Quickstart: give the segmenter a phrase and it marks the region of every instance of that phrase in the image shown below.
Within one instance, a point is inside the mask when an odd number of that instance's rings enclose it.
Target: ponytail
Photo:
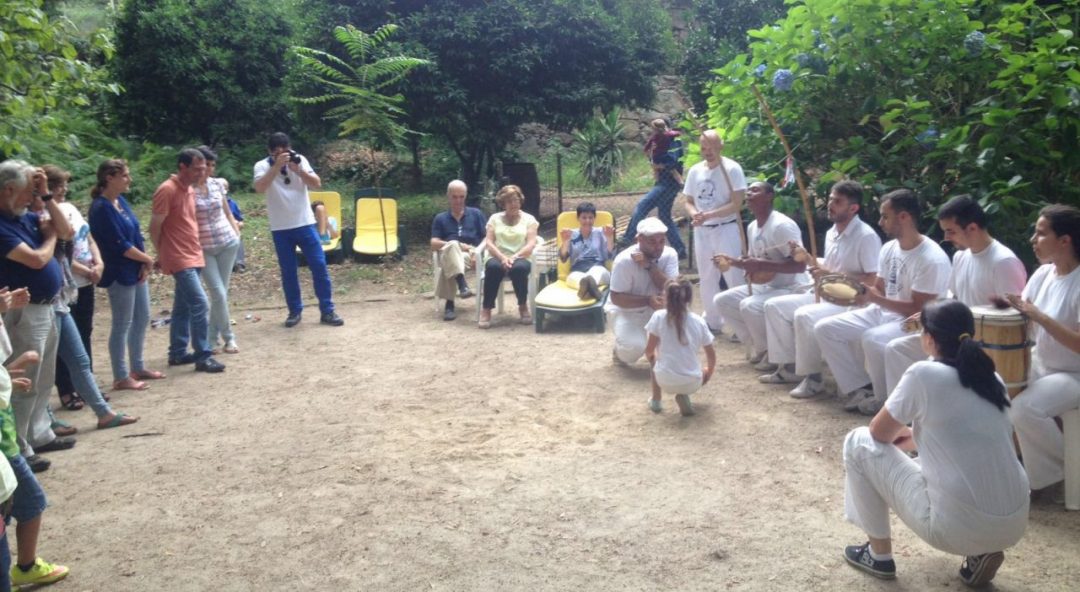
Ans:
[[[99,166],[97,172],[95,185],[91,188],[90,192],[91,198],[96,198],[101,196],[108,183],[109,177],[119,174],[128,168],[125,160],[121,159],[109,159],[102,162]]]
[[[941,300],[927,303],[922,310],[922,323],[925,329],[933,338],[937,346],[940,362],[956,369],[961,385],[975,392],[978,396],[994,405],[1001,411],[1010,406],[1005,387],[997,377],[994,361],[983,351],[978,342],[973,339],[974,321],[970,308],[956,300]]]
[[[680,343],[684,345],[688,343],[685,332],[685,323],[689,306],[692,299],[692,287],[689,281],[685,279],[668,280],[664,289],[667,314],[667,321],[674,324]]]

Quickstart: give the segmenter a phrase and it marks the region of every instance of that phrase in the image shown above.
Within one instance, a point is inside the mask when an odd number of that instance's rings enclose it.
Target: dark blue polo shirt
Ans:
[[[456,240],[477,247],[486,236],[486,219],[481,210],[471,207],[466,207],[460,223],[454,219],[449,211],[439,213],[434,219],[432,225],[431,236],[446,241]]]
[[[0,213],[0,254],[3,258],[0,262],[0,287],[6,286],[12,290],[25,287],[29,290],[31,303],[47,302],[57,295],[62,285],[62,274],[60,266],[55,258],[50,257],[46,266],[39,270],[31,268],[7,258],[9,254],[23,242],[33,249],[39,248],[45,241],[39,229],[39,218],[37,214],[29,212],[19,217],[10,217]]]

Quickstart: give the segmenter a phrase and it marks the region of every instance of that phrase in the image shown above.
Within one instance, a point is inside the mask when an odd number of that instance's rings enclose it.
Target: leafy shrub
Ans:
[[[582,130],[574,134],[576,142],[574,148],[577,157],[581,159],[580,167],[583,175],[594,187],[603,187],[609,185],[621,172],[623,165],[623,153],[621,145],[624,126],[619,122],[620,110],[614,109],[605,116],[595,118]]]
[[[319,160],[321,173],[328,177],[358,185],[369,186],[379,185],[398,164],[393,153],[376,150],[358,142],[347,140],[338,140],[322,146]]]

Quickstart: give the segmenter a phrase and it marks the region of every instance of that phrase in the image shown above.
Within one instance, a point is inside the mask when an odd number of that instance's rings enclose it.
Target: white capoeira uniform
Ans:
[[[746,283],[741,269],[732,268],[722,274],[711,259],[716,255],[723,254],[736,258],[742,256],[743,250],[739,228],[742,219],[737,213],[724,218],[713,218],[706,220],[704,224],[693,228],[695,247],[695,260],[700,280],[701,297],[704,307],[704,317],[711,330],[718,331],[722,328],[723,320],[714,302],[714,298],[720,291],[720,280],[722,275],[729,289]],[[682,192],[691,198],[699,211],[711,211],[731,203],[731,194],[724,176],[725,169],[733,191],[745,191],[747,186],[741,166],[733,160],[722,156],[721,165],[710,170],[705,160],[696,164],[688,170]]]
[[[777,273],[773,279],[766,283],[753,285],[753,295],[749,293],[750,287],[746,285],[735,287],[716,295],[715,304],[723,318],[734,330],[751,355],[763,353],[767,348],[765,304],[772,299],[789,295],[808,282],[808,275],[801,273]],[[791,218],[774,210],[759,229],[757,219],[747,226],[750,257],[776,262],[791,261],[791,249],[788,243],[793,241],[801,246],[801,230]]]
[[[889,508],[918,536],[938,550],[965,556],[1001,551],[1018,543],[1027,526],[1029,505],[1028,479],[1016,457],[1011,441],[1009,415],[960,384],[956,369],[937,362],[921,360],[910,368],[886,402],[884,407],[897,422],[912,424],[913,438],[920,454],[917,462],[894,445],[875,441],[867,427],[856,428],[844,439],[843,456],[846,470],[845,493],[845,517],[872,538],[891,539]]]
[[[780,365],[795,363],[795,373],[802,376],[820,373],[822,369],[822,358],[818,344],[813,332],[814,325],[820,320],[853,309],[824,301],[816,302],[813,286],[809,285],[800,293],[771,298],[765,305],[765,313],[769,358],[769,362]],[[856,276],[877,273],[882,242],[880,238],[873,229],[856,216],[847,225],[842,233],[834,225],[826,234],[824,259],[821,267],[830,271]]]
[[[1032,369],[1029,376],[1029,386],[1012,400],[1011,415],[1032,489],[1042,489],[1064,479],[1064,438],[1053,419],[1068,410],[1080,408],[1080,353],[1070,349],[1047,333],[1041,325],[1031,322],[1031,337],[1036,341],[1032,354]],[[1043,312],[1073,332],[1080,329],[1080,267],[1065,276],[1058,276],[1054,264],[1046,264],[1036,270],[1023,293],[1023,298],[1030,301]]]
[[[950,291],[953,297],[969,307],[992,305],[992,297],[1002,297],[1006,294],[1020,294],[1027,280],[1027,271],[1012,250],[993,239],[991,244],[978,254],[967,249],[958,251],[954,254],[950,285]],[[906,369],[917,361],[926,359],[919,333],[896,338],[887,344],[885,354],[886,392],[891,392]]]
[[[632,364],[644,355],[647,341],[646,326],[654,312],[651,307],[623,308],[615,305],[610,297],[604,310],[610,315],[615,339],[614,351],[619,360],[627,364]],[[633,261],[632,255],[641,251],[636,244],[616,255],[611,274],[610,292],[637,296],[654,296],[662,294],[662,288],[655,285],[648,271]],[[656,263],[665,276],[672,280],[678,277],[678,256],[673,248],[666,246]]]
[[[901,325],[904,316],[875,304],[821,320],[815,325],[814,333],[824,357],[836,379],[839,393],[847,394],[871,382],[876,401],[883,402],[886,396],[884,359],[885,347],[890,341],[904,335]],[[889,241],[882,249],[879,261],[879,274],[885,285],[884,294],[888,299],[912,301],[912,292],[939,295],[947,292],[951,267],[949,258],[937,243],[928,237],[920,235],[920,243],[913,249],[906,251],[900,248],[898,240]]]

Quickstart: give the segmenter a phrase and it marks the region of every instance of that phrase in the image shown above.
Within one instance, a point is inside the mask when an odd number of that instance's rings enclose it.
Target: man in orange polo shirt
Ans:
[[[225,366],[213,358],[208,339],[208,300],[200,281],[200,272],[205,265],[199,235],[192,185],[205,173],[206,163],[202,153],[195,149],[188,148],[181,151],[178,157],[178,172],[161,184],[154,194],[150,230],[150,235],[158,256],[157,264],[163,273],[172,275],[175,281],[174,302],[171,319],[168,364],[174,366],[194,363],[196,371],[215,373],[224,371]],[[189,339],[194,352],[187,352]]]

